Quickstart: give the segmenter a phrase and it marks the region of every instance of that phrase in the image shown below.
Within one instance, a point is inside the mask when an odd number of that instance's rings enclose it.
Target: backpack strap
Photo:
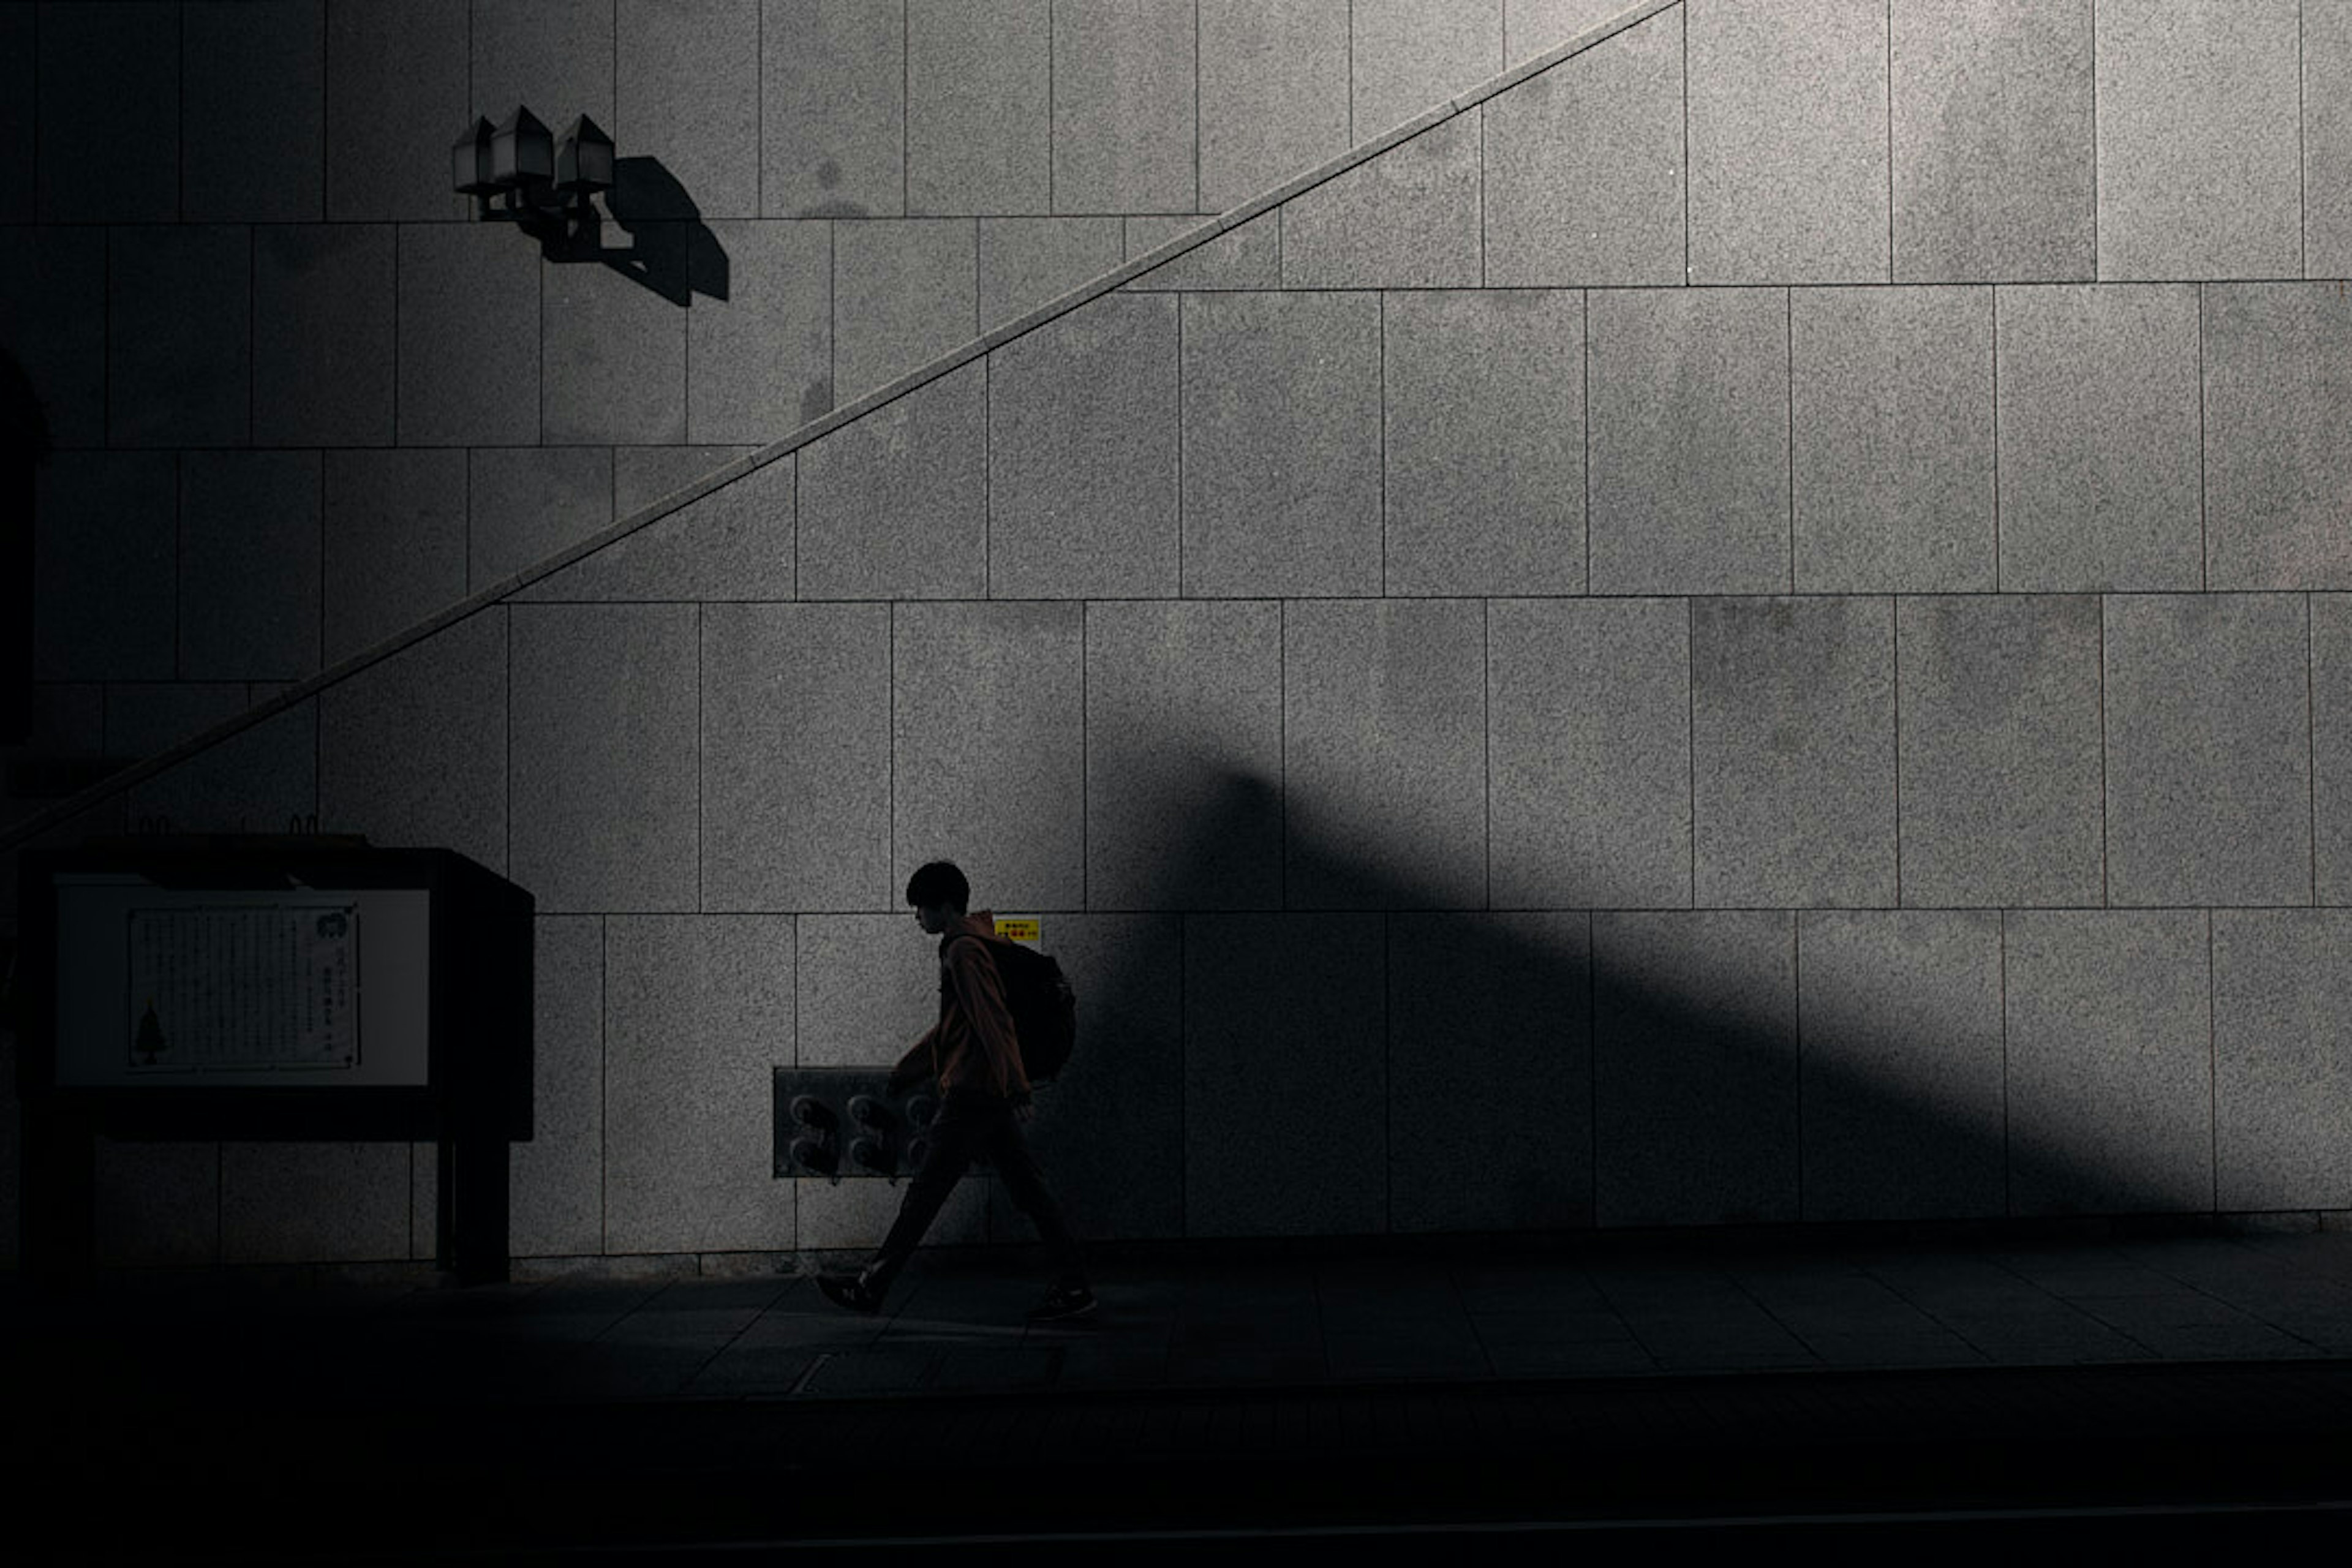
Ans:
[[[950,950],[956,942],[968,940],[985,942],[992,939],[983,938],[975,933],[967,931],[955,931],[943,936],[938,951],[942,969],[946,968]]]

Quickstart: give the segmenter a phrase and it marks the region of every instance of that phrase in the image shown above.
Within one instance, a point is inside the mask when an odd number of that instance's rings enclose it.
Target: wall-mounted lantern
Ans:
[[[482,214],[488,213],[488,198],[500,189],[492,168],[492,140],[496,130],[487,117],[478,117],[472,128],[459,136],[453,148],[453,184],[457,192],[478,197]]]
[[[536,187],[552,183],[554,165],[552,137],[548,128],[525,107],[520,106],[495,130],[492,144],[493,180],[501,187],[526,197],[537,195]]]
[[[515,222],[520,226],[562,226],[575,218],[584,225],[594,218],[589,197],[614,185],[614,141],[584,114],[576,118],[559,143],[549,129],[525,106],[519,105],[505,121],[494,127],[485,117],[459,137],[453,150],[454,189],[478,198],[478,218]],[[503,192],[505,205],[493,207],[491,198]]]
[[[615,144],[585,113],[576,118],[559,142],[555,162],[555,188],[560,192],[576,195],[583,205],[590,195],[613,188],[614,178]]]

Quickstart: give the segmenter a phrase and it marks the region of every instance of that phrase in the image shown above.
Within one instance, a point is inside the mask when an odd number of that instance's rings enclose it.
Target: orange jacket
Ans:
[[[1030,1103],[1033,1098],[991,946],[997,942],[992,911],[971,912],[944,936],[947,945],[942,960],[942,1011],[939,1021],[895,1064],[893,1079],[914,1079],[927,1067],[943,1092],[961,1086],[980,1089],[1015,1106]]]

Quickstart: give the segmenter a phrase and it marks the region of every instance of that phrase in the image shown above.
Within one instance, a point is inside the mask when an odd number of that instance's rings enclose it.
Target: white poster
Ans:
[[[129,974],[128,1063],[132,1071],[266,1071],[280,1068],[351,1068],[360,1064],[358,909],[354,902],[289,902],[267,905],[134,908],[128,911]]]

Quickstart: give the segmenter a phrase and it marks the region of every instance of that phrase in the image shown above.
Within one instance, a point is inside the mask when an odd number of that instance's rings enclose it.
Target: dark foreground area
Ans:
[[[1173,1562],[1243,1546],[1361,1552],[1470,1551],[1506,1563],[1594,1550],[1904,1549],[1948,1535],[1966,1547],[2304,1548],[2352,1537],[2352,1259],[2336,1236],[2298,1239],[1791,1255],[1677,1252],[1440,1267],[1383,1261],[1139,1264],[1099,1279],[1101,1321],[1040,1331],[1021,1322],[1034,1283],[1006,1259],[940,1265],[881,1318],[845,1314],[818,1299],[807,1277],[536,1280],[468,1291],[420,1284],[260,1289],[229,1273],[111,1278],[61,1294],[5,1286],[11,1557],[24,1562],[581,1563],[680,1558]]]
[[[1886,1538],[1963,1530],[1984,1540],[2267,1543],[2343,1527],[2352,1490],[2352,1366],[2293,1364],[1753,1373],[1531,1385],[1354,1387],[965,1397],[857,1403],[743,1400],[439,1407],[90,1399],[34,1414],[19,1404],[14,1454],[20,1548],[48,1541],[61,1561],[590,1561],[707,1547],[896,1553],[989,1543],[1069,1561],[1109,1550],[1165,1559],[1273,1532],[1299,1544],[1461,1543],[1515,1561],[1562,1549],[1568,1537]]]

